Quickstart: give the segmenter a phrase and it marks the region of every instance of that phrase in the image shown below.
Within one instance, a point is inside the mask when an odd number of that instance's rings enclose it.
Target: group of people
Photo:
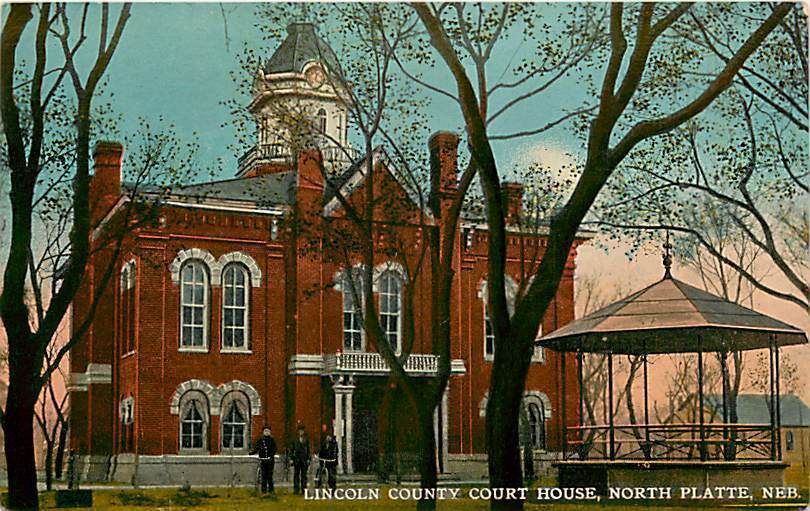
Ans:
[[[311,458],[310,443],[303,425],[299,424],[295,441],[287,449],[288,459],[292,461],[294,472],[294,494],[303,494],[307,486],[307,474]],[[274,492],[274,485],[273,476],[277,447],[270,426],[265,426],[261,435],[250,452],[251,455],[258,455],[260,462],[261,491],[265,493]],[[327,485],[333,490],[336,486],[336,475],[338,455],[338,446],[335,438],[331,433],[327,432],[321,444],[318,455],[319,465],[316,475],[316,484],[320,488],[324,471],[328,472]]]

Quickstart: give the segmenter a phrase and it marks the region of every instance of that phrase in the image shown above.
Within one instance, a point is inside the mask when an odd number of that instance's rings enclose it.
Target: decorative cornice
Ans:
[[[294,375],[322,375],[324,368],[324,360],[322,355],[314,354],[296,354],[291,357],[288,367],[289,374]]]
[[[88,390],[88,385],[97,384],[110,384],[112,381],[112,370],[110,364],[88,363],[85,373],[71,373],[67,390],[69,392],[83,392]]]

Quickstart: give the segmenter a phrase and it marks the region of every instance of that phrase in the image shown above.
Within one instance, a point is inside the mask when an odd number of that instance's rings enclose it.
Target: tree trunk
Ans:
[[[53,487],[53,453],[54,447],[52,442],[46,442],[44,463],[45,475],[46,490],[51,491]]]
[[[10,509],[33,510],[38,509],[37,479],[35,462],[34,441],[34,405],[35,401],[31,396],[31,391],[21,387],[33,388],[33,384],[19,385],[19,377],[13,380],[8,390],[7,405],[3,422],[9,488],[8,505]]]
[[[487,404],[486,417],[488,464],[491,488],[519,488],[523,486],[523,480],[520,460],[519,437],[519,416],[529,358],[522,355],[522,350],[514,349],[502,350],[502,356],[496,359],[496,363],[500,361],[505,367],[493,368],[489,399]],[[492,511],[523,509],[523,500],[491,500]]]
[[[436,446],[434,434],[434,427],[433,416],[434,409],[431,405],[430,400],[426,400],[418,406],[419,436],[419,441],[420,445],[419,452],[420,487],[424,489],[435,489],[437,485]],[[417,500],[417,511],[435,511],[436,507],[436,499],[424,499]]]
[[[63,421],[60,427],[59,439],[55,459],[55,477],[58,481],[62,479],[64,462],[64,456],[67,443],[68,423],[67,421]]]

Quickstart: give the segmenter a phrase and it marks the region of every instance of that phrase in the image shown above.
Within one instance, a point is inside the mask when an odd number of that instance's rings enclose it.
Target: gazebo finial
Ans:
[[[670,252],[671,246],[669,238],[669,229],[666,232],[666,239],[665,243],[663,247],[665,251],[663,257],[663,264],[665,271],[664,278],[672,278],[671,272],[672,260],[672,256]]]

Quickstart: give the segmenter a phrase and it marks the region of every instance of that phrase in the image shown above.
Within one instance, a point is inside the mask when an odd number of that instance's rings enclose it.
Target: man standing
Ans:
[[[319,453],[321,468],[319,471],[318,486],[319,488],[321,485],[324,467],[328,472],[328,485],[330,489],[336,489],[336,476],[338,452],[338,446],[336,440],[331,434],[328,433],[321,445]]]
[[[265,426],[261,437],[256,441],[253,449],[250,454],[258,454],[260,460],[261,478],[261,489],[262,493],[270,492],[274,492],[273,474],[274,470],[275,455],[277,450],[276,443],[272,436],[270,426]]]
[[[292,454],[294,469],[294,493],[299,493],[303,494],[307,484],[307,471],[310,459],[310,445],[303,424],[299,424],[298,429],[298,436],[293,445],[292,450]]]

